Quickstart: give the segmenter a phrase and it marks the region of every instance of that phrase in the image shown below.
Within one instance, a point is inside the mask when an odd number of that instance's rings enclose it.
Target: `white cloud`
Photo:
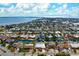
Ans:
[[[48,10],[48,6],[51,4],[47,3],[43,4],[45,3],[31,3],[33,4],[29,3],[31,4],[28,3],[26,4],[17,4],[16,8],[15,8],[17,12],[21,12],[23,14],[21,15],[28,16],[28,15],[32,16],[37,15],[35,16],[41,15],[45,13],[45,15]]]
[[[0,13],[4,12],[4,9],[0,9]]]
[[[48,9],[49,3],[44,3],[46,4],[42,3],[26,3],[24,4],[20,3],[22,4],[17,4],[15,8],[12,6],[9,8],[4,8],[0,9],[0,13],[3,13],[1,14],[0,15],[4,14],[5,17],[6,15],[9,16],[21,16],[19,15],[24,16],[28,16],[28,15],[32,16],[37,15],[35,16],[40,15],[41,15],[46,12],[48,11]],[[4,4],[7,5],[9,4]]]
[[[63,8],[66,9],[67,8],[67,4],[63,4]]]
[[[0,5],[9,6],[11,4],[9,3],[0,3]]]
[[[21,4],[23,3],[17,3],[16,8],[23,8],[21,9],[26,8],[31,8],[29,7],[35,5],[33,4],[25,3]]]
[[[57,5],[53,5],[52,8],[55,8],[56,6]]]
[[[78,18],[79,14],[79,6],[77,7],[73,7],[71,11],[69,12],[71,12],[70,15],[73,16],[77,16]]]
[[[40,4],[34,3],[30,4],[32,3],[29,4],[29,3],[25,4],[17,4],[16,8],[21,9],[23,9],[25,11],[29,10],[33,12],[35,12],[40,11],[38,12],[43,11],[47,11],[48,9],[49,3],[44,3],[46,4],[42,3],[38,3]]]
[[[67,4],[65,4],[67,3],[63,4],[59,7],[52,11],[51,15],[53,16],[57,16],[62,17],[60,16],[65,17],[78,17],[79,15],[79,7],[72,8],[72,10],[69,9]]]
[[[71,11],[67,8],[67,4],[62,4],[61,6],[55,9],[55,14],[61,15],[65,15],[65,16],[69,15],[69,11]]]
[[[68,17],[73,16],[78,16],[79,12],[79,8],[77,7],[71,9],[73,10],[69,10],[68,7],[69,6],[65,3],[66,4],[60,4],[60,6],[55,9],[52,9],[51,11],[48,9],[50,5],[50,3],[25,3],[21,4],[23,3],[18,3],[14,9],[14,6],[10,6],[12,7],[5,9],[7,8],[4,8],[0,9],[0,16],[70,16]],[[56,6],[57,5],[52,5],[52,8],[55,8]],[[9,4],[4,4],[7,5]]]

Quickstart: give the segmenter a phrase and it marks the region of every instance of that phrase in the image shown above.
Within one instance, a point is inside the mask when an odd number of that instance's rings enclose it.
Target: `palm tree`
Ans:
[[[52,36],[51,40],[55,42],[56,42],[57,38],[53,33]]]
[[[49,39],[46,35],[44,40],[46,41],[49,41]]]

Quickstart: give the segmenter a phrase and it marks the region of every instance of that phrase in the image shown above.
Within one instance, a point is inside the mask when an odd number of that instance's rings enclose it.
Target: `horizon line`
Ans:
[[[44,16],[39,17],[41,16],[13,16],[7,17],[9,16],[2,16],[4,17],[0,17],[1,18],[10,18],[12,17],[17,18],[18,17],[25,18],[23,17],[28,18],[79,18],[79,17],[63,17],[53,16],[55,17],[51,16],[53,17],[47,16],[46,17]]]

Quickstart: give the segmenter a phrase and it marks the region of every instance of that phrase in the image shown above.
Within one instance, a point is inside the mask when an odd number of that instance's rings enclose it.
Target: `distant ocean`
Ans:
[[[39,17],[0,17],[0,25],[4,25],[15,24],[27,22],[37,19]]]

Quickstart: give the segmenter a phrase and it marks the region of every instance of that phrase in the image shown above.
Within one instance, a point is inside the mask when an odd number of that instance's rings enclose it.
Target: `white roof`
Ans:
[[[25,46],[33,46],[33,44],[25,44]]]
[[[9,33],[13,33],[11,32],[6,32]]]
[[[34,38],[35,38],[35,35],[29,35],[29,37]]]
[[[74,35],[75,37],[79,37],[79,35],[77,34]]]
[[[55,33],[62,33],[60,31],[56,31]]]
[[[79,25],[79,23],[72,23],[75,25]]]
[[[50,35],[47,37],[51,38],[54,36]]]
[[[45,44],[43,43],[36,43],[35,46],[37,48],[45,48]]]
[[[29,37],[26,35],[22,35],[19,37]]]
[[[12,35],[14,36],[10,36],[13,37],[17,37],[17,35]]]
[[[71,47],[78,48],[79,47],[79,43],[73,43],[72,42]]]

